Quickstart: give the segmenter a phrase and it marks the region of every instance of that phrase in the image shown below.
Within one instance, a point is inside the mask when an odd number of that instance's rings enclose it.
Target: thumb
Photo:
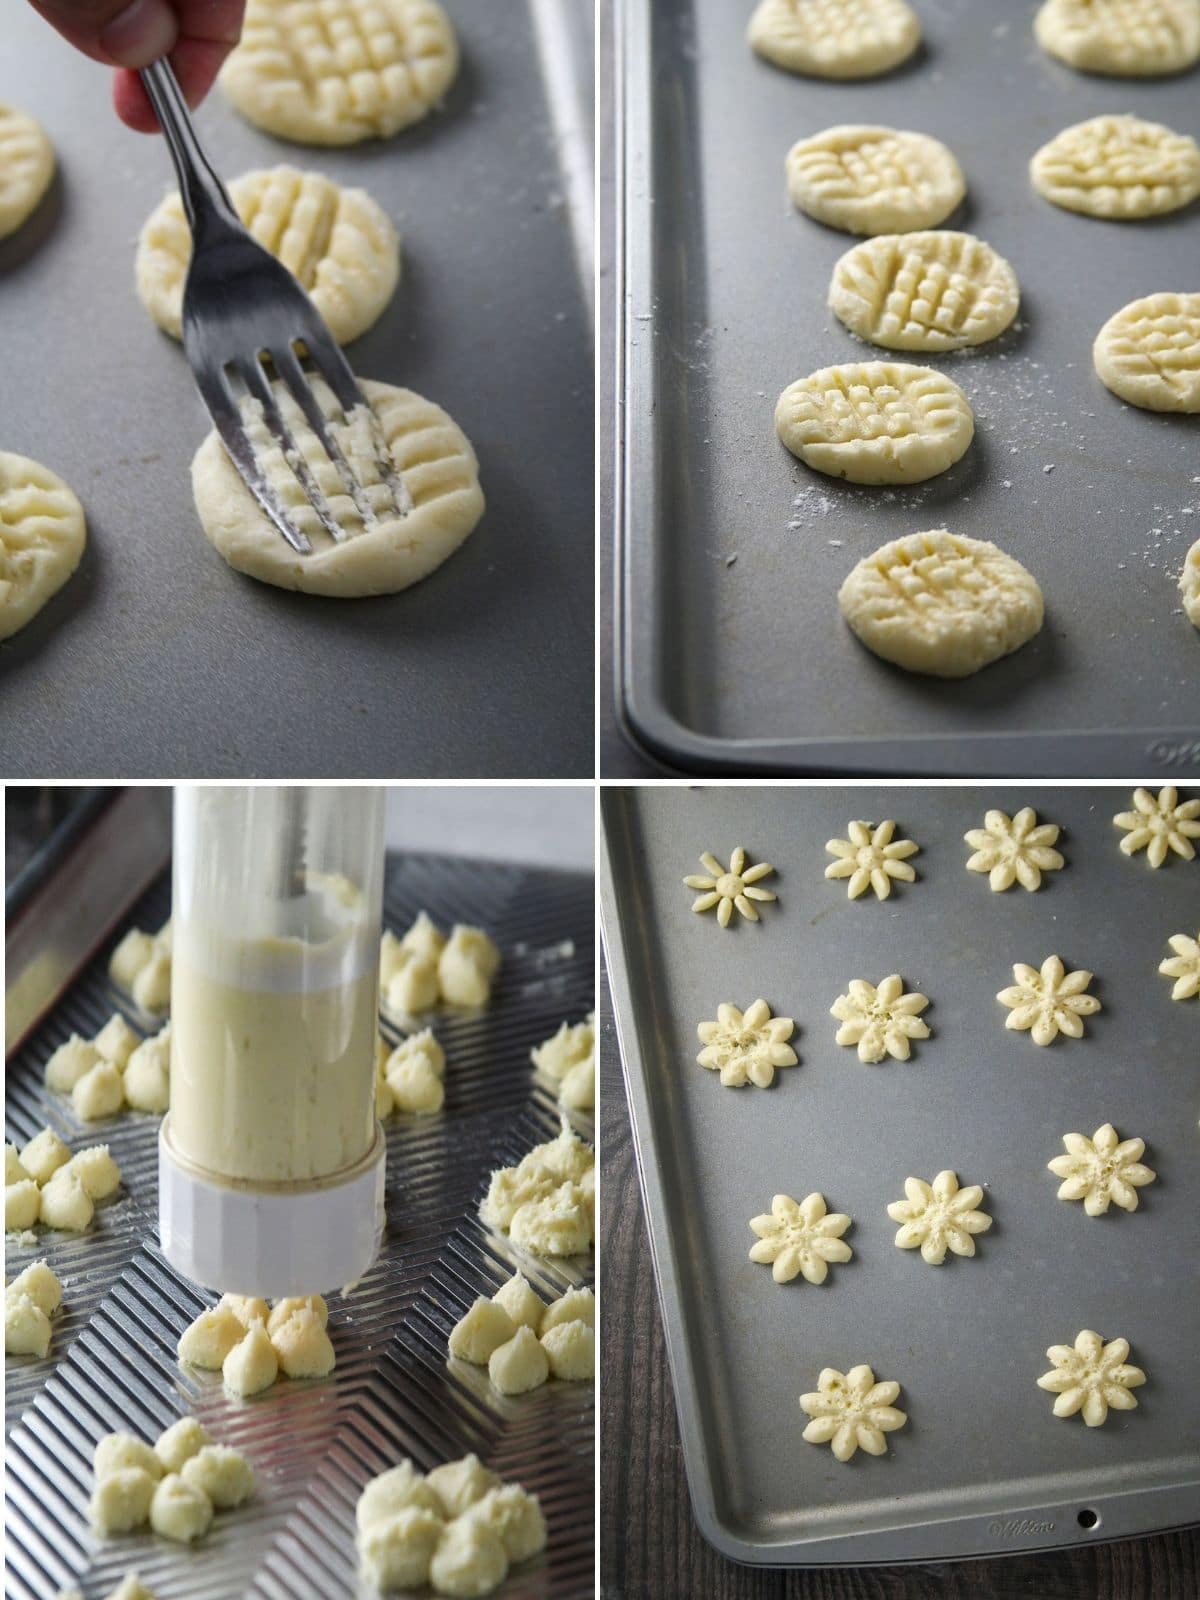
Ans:
[[[46,20],[73,45],[92,58],[110,65],[138,69],[168,54],[176,43],[179,30],[178,20],[169,0],[33,0],[35,7]]]

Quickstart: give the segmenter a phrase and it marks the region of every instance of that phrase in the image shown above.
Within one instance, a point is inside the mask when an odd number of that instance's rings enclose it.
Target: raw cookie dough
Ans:
[[[336,340],[343,345],[358,337],[377,320],[394,293],[400,274],[400,242],[390,218],[363,188],[343,188],[320,173],[284,166],[248,172],[230,182],[229,191],[234,207],[254,238],[287,266],[307,293]],[[175,338],[180,338],[183,289],[191,255],[191,234],[178,192],[169,193],[143,226],[134,267],[139,296],[156,323]]]
[[[445,1056],[441,1046],[428,1028],[405,1039],[390,1054],[384,1066],[384,1079],[391,1093],[393,1109],[402,1113],[421,1115],[433,1114],[441,1109],[445,1098],[444,1082]]]
[[[915,992],[905,992],[901,976],[894,974],[881,981],[877,988],[866,980],[856,979],[850,981],[847,992],[834,1002],[830,1012],[843,1023],[835,1037],[840,1046],[856,1045],[860,1061],[871,1064],[881,1062],[886,1054],[898,1060],[909,1060],[911,1039],[928,1039],[931,1030],[919,1015],[930,1003],[925,995]]]
[[[142,1041],[132,1053],[124,1070],[123,1081],[126,1102],[132,1109],[163,1114],[169,1107],[169,1077],[171,1024],[167,1023],[157,1034]]]
[[[39,1185],[43,1185],[62,1167],[71,1160],[70,1148],[47,1126],[27,1142],[20,1152],[20,1162],[26,1176],[33,1178]]]
[[[404,1509],[421,1508],[442,1518],[446,1509],[423,1475],[417,1472],[412,1462],[406,1459],[394,1467],[368,1481],[356,1502],[356,1526],[361,1531],[387,1521]]]
[[[1179,72],[1200,58],[1200,0],[1046,0],[1034,19],[1035,38],[1045,51],[1081,71],[1118,76],[1152,76]]]
[[[0,640],[10,637],[26,625],[73,574],[82,557],[86,540],[84,511],[77,497],[55,473],[27,457],[0,450]]]
[[[41,1200],[38,1185],[31,1177],[17,1180],[6,1185],[5,1232],[19,1232],[32,1227],[39,1217]]]
[[[154,1531],[164,1537],[183,1543],[189,1543],[207,1533],[213,1518],[213,1504],[202,1490],[186,1482],[179,1474],[168,1474],[155,1486],[149,1512],[150,1524]]]
[[[241,1504],[254,1493],[254,1475],[251,1466],[239,1452],[226,1446],[205,1445],[185,1460],[180,1470],[180,1476],[185,1484],[204,1493],[216,1509],[232,1508]]]
[[[328,536],[261,419],[250,427],[267,476],[297,526],[309,537],[313,549],[306,556],[293,550],[258,507],[229,458],[215,430],[203,442],[192,463],[194,499],[205,533],[229,565],[255,578],[286,589],[345,598],[398,592],[428,575],[461,544],[477,524],[485,509],[474,451],[462,431],[441,408],[406,389],[364,380],[360,386],[377,418],[399,477],[413,505],[402,517],[387,516],[367,528],[288,390],[276,385],[280,409],[347,539],[337,544]],[[364,419],[332,422],[332,432],[374,499],[386,501]],[[341,416],[330,389],[319,379],[311,387],[327,419]]]
[[[42,128],[31,116],[6,103],[0,103],[0,240],[14,233],[32,213],[49,187],[55,171],[55,159],[52,145]]]
[[[1175,1000],[1185,1000],[1200,995],[1200,932],[1194,938],[1184,934],[1171,935],[1167,942],[1176,954],[1160,962],[1158,973],[1176,979],[1170,997]]]
[[[776,1070],[797,1065],[796,1051],[786,1042],[794,1032],[795,1022],[789,1017],[772,1017],[768,1003],[760,997],[744,1013],[730,1002],[719,1004],[716,1020],[698,1023],[697,1034],[704,1047],[696,1057],[698,1064],[719,1073],[720,1081],[725,1086],[741,1087],[749,1083],[765,1089],[773,1083]]]
[[[200,1313],[180,1336],[177,1348],[179,1362],[208,1370],[221,1370],[225,1359],[245,1335],[246,1330],[229,1306],[219,1304]]]
[[[135,1468],[145,1471],[156,1481],[163,1476],[163,1466],[150,1445],[129,1432],[117,1431],[105,1435],[97,1442],[93,1456],[93,1467],[96,1478],[100,1480],[119,1470]]]
[[[515,1243],[543,1255],[570,1255],[590,1249],[594,1224],[593,1209],[594,1151],[576,1135],[564,1117],[558,1137],[529,1151],[515,1167],[500,1168],[493,1173],[488,1192],[480,1206],[480,1218],[487,1226],[510,1233]]]
[[[848,826],[849,839],[832,839],[826,846],[826,851],[838,858],[824,869],[826,879],[850,878],[847,887],[848,898],[854,899],[872,888],[878,900],[890,897],[893,879],[909,882],[915,881],[916,872],[906,859],[920,851],[920,846],[910,839],[893,840],[896,822],[888,820],[874,827],[867,821],[851,821]]]
[[[1019,306],[1019,286],[1011,265],[985,242],[968,233],[938,230],[882,235],[852,247],[834,265],[828,297],[829,308],[850,331],[870,343],[892,350],[938,352],[978,345],[998,337],[1012,323]]]
[[[708,875],[689,875],[682,880],[687,887],[700,891],[691,908],[693,912],[702,913],[716,907],[718,924],[723,928],[729,926],[735,907],[746,920],[757,923],[759,916],[755,903],[775,902],[775,892],[759,887],[761,879],[774,873],[775,869],[767,863],[760,863],[748,868],[746,852],[741,846],[734,848],[727,870],[711,852],[702,852],[700,859]]]
[[[507,1313],[514,1327],[529,1326],[536,1332],[540,1332],[547,1312],[546,1304],[519,1271],[492,1296],[493,1301]]]
[[[934,1265],[943,1264],[948,1250],[959,1256],[971,1257],[975,1255],[974,1235],[985,1232],[994,1220],[978,1208],[983,1198],[983,1189],[978,1184],[960,1188],[956,1175],[951,1169],[938,1172],[931,1185],[913,1176],[905,1180],[906,1200],[889,1203],[887,1210],[890,1218],[901,1225],[894,1242],[901,1249],[919,1248],[924,1262]]]
[[[425,1482],[440,1504],[441,1514],[449,1520],[462,1514],[502,1482],[499,1476],[483,1466],[476,1454],[471,1453],[463,1458],[436,1467],[427,1474]]]
[[[960,204],[965,192],[965,181],[957,160],[943,143],[924,134],[868,125],[838,125],[795,143],[787,157],[788,192],[797,207],[820,222],[858,235],[899,234],[937,226]]]
[[[102,1476],[98,1476],[88,1507],[89,1519],[95,1532],[104,1537],[128,1533],[139,1527],[147,1521],[159,1485],[152,1474],[140,1467],[123,1466],[112,1469]]]
[[[121,1073],[111,1062],[103,1060],[87,1071],[76,1083],[71,1092],[72,1105],[76,1114],[83,1120],[101,1120],[116,1114],[124,1103],[124,1087]]]
[[[564,1322],[580,1320],[593,1327],[595,1323],[595,1298],[592,1289],[586,1287],[569,1290],[546,1308],[541,1320],[539,1330],[543,1337],[553,1328]]]
[[[817,1391],[800,1395],[799,1405],[812,1419],[803,1431],[803,1439],[814,1444],[830,1443],[835,1459],[844,1462],[850,1460],[859,1448],[873,1455],[883,1455],[887,1448],[884,1435],[903,1426],[907,1420],[907,1414],[893,1405],[900,1392],[900,1385],[892,1380],[877,1382],[870,1366],[858,1365],[844,1374],[836,1369],[824,1368],[819,1375]]]
[[[595,1048],[594,1015],[589,1015],[585,1021],[572,1025],[564,1020],[557,1033],[530,1052],[534,1067],[557,1085],[559,1105],[568,1110],[592,1110],[595,1105]]]
[[[946,678],[964,678],[1021,647],[1039,632],[1044,619],[1044,600],[1037,582],[1024,566],[990,542],[973,539],[941,528],[911,534],[883,545],[851,570],[838,592],[838,604],[844,618],[861,643],[873,653],[909,671]]]
[[[222,1364],[222,1372],[225,1385],[230,1392],[244,1398],[257,1394],[268,1388],[275,1382],[280,1367],[279,1356],[261,1321],[256,1321],[226,1356]]]
[[[69,1095],[80,1078],[102,1059],[93,1043],[73,1034],[52,1053],[45,1066],[44,1079],[46,1086],[56,1092]]]
[[[1155,216],[1181,208],[1200,195],[1200,145],[1192,138],[1132,115],[1105,115],[1068,127],[1034,154],[1030,168],[1033,185],[1044,197],[1063,209],[1105,219],[1128,220]]]
[[[515,1564],[539,1553],[546,1545],[546,1527],[537,1497],[528,1493],[516,1483],[491,1488],[469,1508],[471,1520],[485,1524],[501,1539],[510,1563]]]
[[[388,929],[381,936],[380,967],[381,1002],[385,1010],[408,1015],[420,1013],[436,1005],[440,996],[437,973],[437,953],[419,950],[407,945]]]
[[[593,1325],[579,1319],[557,1323],[542,1335],[540,1342],[549,1360],[550,1375],[556,1379],[572,1382],[591,1382],[594,1378],[594,1357],[595,1337]]]
[[[5,1354],[31,1354],[43,1360],[48,1353],[52,1329],[50,1319],[62,1304],[62,1291],[60,1281],[43,1259],[30,1264],[5,1287]]]
[[[150,1013],[162,1012],[167,1008],[170,997],[173,937],[171,920],[168,920],[153,936],[138,928],[130,929],[116,946],[110,959],[109,974],[115,984],[129,992],[140,1009]]]
[[[1096,1130],[1091,1139],[1078,1133],[1069,1133],[1061,1138],[1067,1153],[1048,1162],[1048,1169],[1063,1180],[1057,1192],[1057,1198],[1070,1201],[1082,1200],[1088,1216],[1106,1215],[1112,1203],[1127,1211],[1135,1211],[1139,1203],[1137,1188],[1155,1181],[1156,1173],[1140,1161],[1145,1149],[1144,1141],[1137,1137],[1119,1142],[1113,1124],[1106,1124]]]
[[[812,469],[853,482],[873,485],[922,482],[945,471],[965,453],[974,435],[974,416],[964,393],[953,381],[930,368],[901,363],[873,361],[823,368],[791,384],[780,396],[775,412],[775,427],[782,443]]]
[[[749,23],[748,38],[753,49],[764,58],[790,71],[823,78],[842,79],[869,78],[886,72],[912,56],[922,37],[918,19],[906,0],[761,0]]]
[[[1032,807],[1024,807],[1011,818],[997,808],[986,811],[984,828],[970,830],[963,836],[974,852],[965,865],[970,872],[988,873],[990,890],[1003,893],[1016,882],[1031,893],[1040,887],[1043,872],[1060,870],[1064,865],[1064,858],[1054,847],[1061,831],[1056,824],[1037,824],[1037,813]]]
[[[438,956],[438,978],[442,999],[451,1005],[477,1007],[489,1004],[491,987],[501,963],[500,949],[481,928],[456,923]]]
[[[1196,627],[1200,629],[1200,539],[1188,551],[1179,582],[1179,588],[1183,598],[1183,608],[1186,616]]]
[[[1150,868],[1156,869],[1169,859],[1169,851],[1189,861],[1197,854],[1191,840],[1200,839],[1200,799],[1180,802],[1176,785],[1166,785],[1156,795],[1141,786],[1133,794],[1134,811],[1119,813],[1113,820],[1115,825],[1127,831],[1118,848],[1127,855],[1132,855],[1145,847]]]
[[[488,1594],[507,1578],[509,1564],[502,1541],[487,1525],[464,1518],[455,1519],[442,1533],[430,1565],[430,1581],[436,1593],[459,1597],[474,1597]]]
[[[481,1295],[451,1330],[448,1341],[450,1355],[478,1365],[486,1364],[494,1351],[513,1338],[517,1330],[517,1325],[502,1304]]]
[[[1200,293],[1157,293],[1127,304],[1103,325],[1093,345],[1094,366],[1103,383],[1120,399],[1146,410],[1195,414],[1200,412]]]
[[[392,135],[425,117],[447,92],[458,71],[458,47],[447,13],[433,0],[248,0],[240,41],[221,70],[219,81],[228,98],[247,119],[276,136],[305,144],[336,146]]]
[[[1083,1017],[1093,1015],[1102,1009],[1099,999],[1086,992],[1094,975],[1083,968],[1067,973],[1061,959],[1055,954],[1044,960],[1040,971],[1022,963],[1015,963],[1012,970],[1017,983],[999,992],[996,999],[1011,1010],[1004,1024],[1010,1030],[1030,1030],[1034,1042],[1040,1046],[1050,1045],[1060,1033],[1078,1040],[1084,1033]]]
[[[1093,1427],[1104,1423],[1110,1407],[1123,1411],[1137,1408],[1137,1399],[1128,1391],[1145,1383],[1146,1375],[1140,1368],[1126,1363],[1130,1348],[1127,1340],[1119,1338],[1107,1344],[1094,1331],[1082,1330],[1072,1346],[1058,1345],[1050,1347],[1046,1353],[1054,1369],[1038,1378],[1038,1386],[1057,1395],[1053,1410],[1055,1417],[1066,1418],[1081,1410],[1086,1426]]]
[[[59,1170],[42,1189],[40,1197],[40,1219],[46,1226],[60,1231],[83,1232],[88,1228],[94,1216],[94,1206],[81,1173],[69,1164]]]
[[[490,1382],[499,1393],[506,1396],[520,1395],[538,1387],[546,1381],[549,1375],[549,1359],[537,1337],[530,1328],[522,1326],[516,1330],[511,1338],[492,1352],[487,1363]]]
[[[114,1014],[92,1041],[101,1058],[109,1062],[122,1072],[126,1070],[130,1058],[142,1039],[119,1012]]]
[[[799,1274],[810,1284],[825,1283],[829,1263],[843,1263],[852,1260],[852,1249],[840,1236],[851,1226],[851,1218],[846,1214],[828,1213],[824,1195],[814,1192],[798,1203],[788,1195],[778,1194],[772,1200],[770,1212],[753,1217],[748,1225],[759,1238],[749,1251],[750,1260],[771,1265],[774,1282],[781,1284],[793,1281]]]
[[[179,1473],[186,1461],[212,1442],[211,1437],[201,1423],[191,1416],[185,1416],[164,1430],[155,1443],[154,1452],[165,1471]]]
[[[333,1370],[336,1362],[335,1353],[321,1317],[312,1308],[302,1307],[291,1314],[269,1337],[278,1358],[279,1368],[287,1378],[324,1378]]]

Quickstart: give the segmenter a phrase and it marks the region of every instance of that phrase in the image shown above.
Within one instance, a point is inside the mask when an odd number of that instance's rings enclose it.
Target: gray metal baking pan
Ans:
[[[592,878],[443,857],[390,857],[384,893],[387,925],[402,929],[422,905],[440,920],[482,923],[498,937],[506,960],[492,1007],[479,1016],[447,1016],[435,1024],[448,1052],[447,1108],[434,1119],[393,1119],[388,1123],[387,1224],[380,1259],[348,1298],[331,1297],[330,1329],[339,1364],[325,1384],[280,1384],[249,1403],[232,1401],[216,1375],[184,1372],[173,1359],[179,1332],[213,1295],[202,1294],[168,1265],[157,1249],[157,1118],[132,1115],[86,1125],[42,1086],[41,1064],[68,1032],[92,1033],[123,1002],[106,977],[110,948],[127,926],[157,927],[169,912],[169,876],[161,876],[105,937],[95,957],[57,999],[42,1023],[7,1060],[6,1138],[23,1140],[47,1123],[72,1144],[107,1141],[122,1169],[123,1187],[80,1238],[43,1231],[35,1249],[6,1248],[9,1275],[43,1254],[63,1279],[64,1299],[47,1361],[6,1358],[5,1593],[9,1600],[47,1600],[72,1584],[96,1600],[134,1568],[163,1600],[370,1600],[354,1569],[354,1504],[365,1480],[407,1454],[426,1467],[473,1450],[497,1471],[539,1493],[550,1530],[547,1554],[506,1582],[505,1600],[579,1600],[594,1590],[593,1396],[589,1386],[553,1384],[517,1401],[497,1396],[480,1371],[446,1359],[447,1332],[478,1293],[490,1293],[519,1266],[548,1297],[587,1277],[590,1263],[533,1261],[479,1224],[476,1207],[493,1166],[512,1162],[558,1129],[558,1108],[533,1077],[528,1048],[593,1006],[594,892]],[[101,1433],[123,1426],[148,1436],[188,1412],[251,1458],[259,1487],[252,1503],[219,1518],[203,1544],[190,1551],[149,1535],[98,1542],[86,1526],[93,1445]],[[101,918],[103,898],[92,898],[80,915]],[[576,1121],[581,1134],[594,1136],[588,1117]],[[147,1020],[126,1012],[142,1032]]]
[[[1096,221],[1057,210],[1030,189],[1028,158],[1061,128],[1105,111],[1129,111],[1200,136],[1200,75],[1142,82],[1083,76],[1043,55],[1032,37],[1033,0],[996,8],[955,0],[917,0],[925,42],[909,66],[865,83],[831,83],[790,75],[755,57],[743,39],[748,9],[719,0],[620,0],[621,304],[617,483],[618,693],[629,730],[659,758],[683,770],[1134,776],[1200,767],[1200,637],[1183,616],[1175,579],[1200,528],[1200,423],[1126,408],[1093,375],[1090,346],[1104,320],[1129,300],[1168,286],[1195,287],[1200,249],[1200,204],[1145,226]],[[957,467],[924,485],[886,491],[849,485],[804,468],[775,439],[772,410],[780,390],[807,371],[882,354],[852,337],[824,306],[832,265],[854,240],[798,214],[787,196],[783,160],[794,141],[832,124],[856,121],[922,130],[946,141],[964,166],[969,197],[945,225],[978,233],[1013,263],[1023,288],[1019,328],[972,354],[923,358],[962,385],[977,414],[977,440]],[[1011,658],[957,684],[912,676],[869,655],[841,621],[835,595],[849,569],[887,539],[941,525],[998,543],[1031,568],[1048,600],[1043,633]]]
[[[1171,933],[1194,928],[1200,915],[1200,861],[1153,870],[1120,854],[1110,817],[1128,803],[1128,789],[1021,789],[804,787],[607,789],[603,794],[602,920],[636,1148],[694,1510],[705,1537],[733,1560],[766,1565],[830,1565],[963,1558],[1121,1538],[1196,1520],[1200,1507],[1200,1397],[1195,1384],[1194,1311],[1200,1252],[1196,1016],[1155,970]],[[862,1363],[899,1382],[909,1425],[889,1438],[889,1455],[841,1464],[803,1439],[799,1399],[824,1367]],[[1136,1408],[1095,1429],[1051,1415],[1052,1398],[1036,1387],[1048,1347],[1089,1328],[1128,1339],[1149,1377]],[[750,1262],[750,1220],[780,1191],[798,1198],[816,1189],[854,1220],[847,1237],[856,1255],[821,1287],[774,1284],[769,1269]],[[916,1252],[897,1250],[885,1204],[903,1196],[903,1179],[948,1168],[984,1186],[993,1223],[974,1258],[928,1267]],[[1144,1137],[1157,1176],[1135,1213],[1093,1219],[1056,1196],[1057,1180],[1045,1169],[1067,1131],[1091,1132],[1110,1119],[1123,1135]],[[779,1073],[774,1088],[733,1091],[697,1065],[695,1026],[726,999],[744,1006],[757,996],[796,1020],[799,1066]],[[1094,971],[1103,1008],[1080,1039],[1041,1048],[1006,1027],[995,994],[1011,981],[1011,962],[1055,954]],[[930,1040],[914,1044],[911,1062],[866,1066],[835,1041],[830,1005],[855,975],[876,981],[894,970],[929,998]],[[1012,812],[1025,803],[1062,825],[1066,867],[1036,893],[991,894],[986,878],[966,872],[964,835],[994,805]],[[848,817],[891,818],[922,846],[915,882],[881,903],[848,900],[844,883],[824,880],[825,840],[844,836]],[[725,859],[737,843],[778,870],[760,923],[722,930],[712,916],[693,915],[683,879],[706,847]]]
[[[216,89],[197,117],[207,147],[224,176],[287,162],[370,190],[403,233],[402,283],[377,325],[347,348],[356,373],[413,388],[446,407],[479,454],[488,511],[472,537],[436,574],[400,596],[343,602],[276,591],[230,570],[204,538],[194,510],[188,469],[209,424],[180,347],[150,323],[133,290],[137,232],[173,179],[163,142],[124,130],[109,108],[109,73],[73,52],[27,5],[6,7],[0,93],[39,118],[58,150],[60,176],[33,220],[0,246],[0,446],[44,461],[77,491],[89,516],[89,546],[80,570],[40,616],[0,648],[0,776],[203,777],[590,776],[593,770],[593,391],[590,317],[592,19],[574,0],[447,0],[462,45],[463,69],[442,110],[398,138],[332,151],[281,142],[245,123]]]

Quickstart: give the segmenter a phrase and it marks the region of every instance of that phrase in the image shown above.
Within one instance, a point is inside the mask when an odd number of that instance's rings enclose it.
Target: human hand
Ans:
[[[239,37],[245,0],[30,0],[38,12],[75,47],[93,59],[117,68],[113,88],[113,102],[118,115],[128,126],[142,132],[158,131],[158,122],[136,71],[167,54],[189,105],[196,106],[207,93],[223,61]]]

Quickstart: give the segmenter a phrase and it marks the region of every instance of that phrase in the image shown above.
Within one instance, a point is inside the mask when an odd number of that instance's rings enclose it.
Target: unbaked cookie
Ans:
[[[364,189],[342,188],[322,174],[282,166],[243,174],[229,184],[230,197],[252,236],[288,268],[307,292],[338,343],[347,344],[373,324],[391,299],[400,274],[399,238],[389,217]],[[134,267],[139,296],[156,323],[175,338],[180,338],[183,291],[192,249],[191,233],[178,192],[168,194],[142,228]]]
[[[946,230],[883,235],[854,246],[834,264],[828,297],[830,309],[853,334],[886,349],[934,352],[979,345],[999,336],[1012,322],[1020,305],[1017,278],[1008,262],[983,241],[970,234]]]
[[[1200,539],[1188,551],[1179,582],[1179,587],[1183,600],[1183,608],[1186,616],[1196,627],[1200,629]]]
[[[228,564],[266,583],[316,594],[351,597],[397,592],[420,580],[442,563],[473,530],[485,509],[474,452],[464,434],[441,408],[406,389],[363,380],[361,387],[379,422],[397,472],[412,501],[412,509],[400,518],[386,516],[367,528],[288,391],[276,385],[281,410],[347,538],[335,544],[321,527],[297,480],[260,419],[252,432],[268,477],[313,548],[308,556],[296,553],[263,514],[241,480],[214,429],[199,449],[192,465],[193,492],[204,531]],[[373,450],[355,423],[338,420],[331,427],[347,458],[358,467],[364,483],[382,493]],[[312,385],[327,418],[340,418],[341,412],[328,388],[317,379]]]
[[[889,819],[874,827],[869,823],[859,820],[848,824],[849,838],[829,840],[825,850],[838,858],[824,869],[826,879],[850,878],[847,887],[848,898],[855,899],[871,887],[879,900],[887,899],[891,893],[893,878],[912,883],[917,874],[906,858],[920,852],[920,846],[910,839],[894,840],[896,824]]]
[[[830,1443],[834,1457],[843,1462],[850,1460],[859,1448],[874,1456],[886,1453],[885,1434],[900,1428],[907,1422],[907,1414],[893,1405],[900,1392],[900,1385],[892,1380],[877,1382],[870,1366],[858,1365],[844,1374],[836,1369],[826,1368],[819,1374],[817,1391],[800,1395],[799,1405],[812,1419],[803,1431],[803,1439],[814,1444]]]
[[[905,0],[761,0],[749,24],[748,39],[755,51],[775,64],[793,72],[832,79],[851,79],[878,76],[906,60],[916,49],[921,37],[918,19]]]
[[[1104,115],[1067,128],[1034,154],[1030,168],[1033,185],[1048,200],[1066,210],[1106,219],[1129,220],[1162,214],[1181,208],[1200,195],[1200,147],[1194,139],[1132,115]]]
[[[1093,346],[1094,367],[1105,385],[1120,398],[1145,410],[1200,413],[1200,293],[1161,292],[1130,302],[1103,324]]]
[[[1134,810],[1116,815],[1113,819],[1115,825],[1127,832],[1118,847],[1125,855],[1132,855],[1143,849],[1147,850],[1147,859],[1152,869],[1157,869],[1168,860],[1171,852],[1185,860],[1192,860],[1197,852],[1191,840],[1200,839],[1200,798],[1181,802],[1175,785],[1166,785],[1156,795],[1140,786],[1133,795]]]
[[[391,135],[422,119],[444,97],[458,71],[458,48],[451,22],[436,0],[248,0],[240,42],[221,69],[219,82],[234,106],[253,123],[275,135],[304,144],[337,146]]]
[[[29,115],[5,103],[0,103],[0,239],[14,233],[33,212],[51,183],[55,169],[54,149],[40,125]]]
[[[1155,1181],[1156,1173],[1140,1161],[1145,1149],[1144,1140],[1134,1138],[1119,1142],[1112,1124],[1104,1124],[1090,1139],[1078,1133],[1063,1135],[1062,1142],[1067,1153],[1048,1162],[1048,1169],[1063,1180],[1057,1192],[1058,1198],[1070,1201],[1083,1201],[1086,1214],[1093,1217],[1107,1213],[1112,1203],[1131,1213],[1138,1208],[1137,1188]]]
[[[735,907],[744,919],[756,922],[760,919],[755,903],[773,903],[777,898],[773,891],[760,888],[761,879],[773,873],[774,867],[764,862],[747,868],[745,849],[739,846],[733,850],[728,870],[708,851],[699,858],[707,870],[706,875],[688,875],[683,881],[686,887],[700,891],[691,909],[698,914],[716,908],[718,921],[721,927],[729,926]]]
[[[931,1184],[912,1176],[905,1180],[906,1200],[890,1203],[887,1208],[889,1218],[901,1224],[894,1242],[901,1249],[920,1249],[923,1261],[938,1266],[944,1262],[948,1250],[961,1257],[974,1257],[975,1251],[974,1236],[991,1228],[993,1219],[979,1208],[984,1191],[978,1184],[960,1188],[956,1174],[951,1169],[938,1172]]]
[[[894,974],[881,981],[878,987],[863,979],[850,980],[847,994],[838,997],[830,1011],[842,1024],[836,1035],[836,1042],[843,1046],[856,1045],[860,1061],[870,1064],[880,1063],[887,1054],[898,1060],[909,1060],[911,1039],[928,1039],[931,1031],[919,1014],[929,1006],[929,999],[921,993],[905,991],[901,976]]]
[[[815,1191],[800,1202],[781,1194],[773,1198],[770,1212],[756,1216],[748,1224],[759,1239],[749,1252],[750,1259],[761,1264],[771,1264],[774,1281],[781,1284],[790,1282],[800,1275],[809,1283],[818,1285],[826,1281],[829,1263],[845,1263],[852,1259],[852,1248],[840,1237],[852,1225],[849,1215],[828,1212],[824,1196]]]
[[[1101,1009],[1101,1001],[1087,992],[1094,974],[1084,968],[1067,973],[1060,957],[1052,955],[1043,962],[1040,971],[1022,963],[1013,964],[1013,972],[1016,983],[1000,992],[996,999],[1011,1010],[1004,1024],[1010,1030],[1029,1030],[1035,1043],[1041,1046],[1051,1044],[1060,1032],[1070,1038],[1079,1039],[1084,1033],[1083,1017],[1093,1015]]]
[[[837,125],[796,143],[787,156],[788,189],[796,206],[818,221],[854,234],[871,235],[908,232],[937,226],[959,205],[965,193],[965,181],[958,161],[942,142],[924,134],[870,125]]]
[[[795,1025],[791,1018],[773,1017],[766,1001],[758,998],[744,1013],[731,1003],[720,1003],[716,1020],[701,1022],[696,1029],[704,1048],[697,1056],[698,1065],[718,1072],[722,1085],[740,1087],[749,1083],[766,1088],[773,1083],[776,1069],[797,1065],[796,1052],[786,1041],[792,1037]]]
[[[1043,872],[1061,870],[1065,860],[1054,847],[1061,831],[1057,825],[1037,823],[1036,810],[1025,806],[1011,818],[1001,811],[993,808],[986,813],[984,828],[969,830],[964,837],[974,852],[965,865],[969,871],[989,874],[989,886],[993,892],[1004,892],[1017,883],[1031,893],[1040,887]]]
[[[77,497],[57,475],[30,458],[0,450],[0,640],[9,637],[26,625],[71,576],[81,560],[86,540],[86,525],[83,509]]]
[[[1033,21],[1036,39],[1045,51],[1081,71],[1120,76],[1154,76],[1181,71],[1200,58],[1200,0],[1046,0]]]
[[[948,678],[962,678],[1021,647],[1039,631],[1044,617],[1044,601],[1038,583],[1022,565],[993,544],[937,529],[909,535],[884,545],[854,567],[839,589],[838,602],[843,616],[860,641],[875,654],[910,671]]]
[[[952,380],[929,368],[909,364],[874,361],[823,368],[791,384],[780,396],[775,412],[776,431],[784,445],[808,467],[859,484],[917,483],[945,471],[964,454],[974,436],[974,416],[964,393]]]
[[[1125,1363],[1130,1350],[1128,1340],[1119,1338],[1107,1344],[1092,1330],[1082,1330],[1072,1346],[1051,1346],[1046,1353],[1054,1369],[1038,1378],[1038,1386],[1057,1395],[1053,1410],[1055,1417],[1066,1418],[1081,1410],[1085,1424],[1091,1427],[1103,1424],[1110,1408],[1127,1411],[1137,1407],[1137,1399],[1128,1391],[1145,1383],[1146,1375],[1141,1368]]]
[[[1194,938],[1181,933],[1170,936],[1168,943],[1175,954],[1160,963],[1158,970],[1161,974],[1175,979],[1171,997],[1175,1000],[1185,1000],[1200,995],[1200,933]]]

